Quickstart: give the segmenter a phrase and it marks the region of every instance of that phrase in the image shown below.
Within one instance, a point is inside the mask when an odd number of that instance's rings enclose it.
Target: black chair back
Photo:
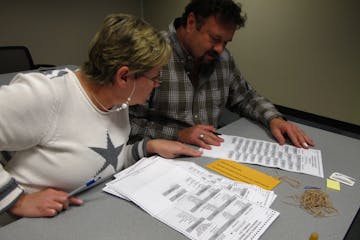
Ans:
[[[6,47],[0,47],[0,74],[6,73],[23,71],[35,69],[36,67],[34,64],[32,57],[28,48],[24,46],[8,46]]]

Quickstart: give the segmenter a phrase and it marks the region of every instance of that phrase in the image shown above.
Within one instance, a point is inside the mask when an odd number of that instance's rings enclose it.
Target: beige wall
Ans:
[[[356,0],[242,0],[243,7],[248,16],[246,27],[235,34],[234,40],[229,46],[240,68],[250,83],[262,94],[277,104],[360,125],[360,13],[360,1]],[[87,44],[107,14],[117,12],[122,12],[141,15],[143,6],[145,19],[160,29],[166,29],[172,17],[180,16],[188,0],[171,1],[167,0],[111,0],[45,1],[13,0],[2,2],[0,10],[0,45],[25,45],[29,47],[36,63],[51,63],[59,65],[68,64],[80,65],[86,56]]]
[[[125,1],[117,0],[65,0],[59,1],[37,0],[10,0],[12,1],[2,1],[0,11],[0,27],[1,31],[0,42],[0,46],[13,45],[24,45],[28,46],[32,54],[35,63],[50,63],[58,65],[70,64],[79,65],[84,61],[86,56],[88,43],[99,27],[105,16],[111,13],[123,12],[138,15],[141,13],[141,0],[133,1],[129,0]]]
[[[236,33],[233,41],[229,46],[237,61],[238,65],[250,83],[263,95],[267,97],[277,104],[327,117],[360,125],[360,16],[358,12],[360,8],[360,1],[354,0],[270,0],[242,0],[243,8],[249,17],[245,28]],[[187,0],[170,1],[166,0],[144,0],[144,18],[160,29],[165,29],[173,17],[181,15]]]

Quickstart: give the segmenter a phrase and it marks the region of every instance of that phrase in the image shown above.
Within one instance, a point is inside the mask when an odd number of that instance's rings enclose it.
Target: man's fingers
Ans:
[[[297,147],[303,147],[303,145],[301,143],[305,142],[304,141],[302,137],[298,137],[297,133],[296,135],[294,131],[287,131],[287,134],[293,144]]]
[[[203,130],[208,131],[216,131],[215,127],[211,125],[197,125],[197,127]]]
[[[199,135],[199,139],[203,141],[204,142],[209,145],[220,146],[221,142],[225,141],[222,139],[224,138],[219,137],[212,132],[206,131],[208,132],[204,132],[200,134]]]
[[[199,138],[197,142],[196,143],[199,147],[209,150],[211,149],[211,146],[207,144],[204,140],[204,139]]]
[[[274,129],[273,132],[274,137],[276,138],[280,145],[281,145],[285,144],[285,139],[280,130],[278,129]]]
[[[305,135],[304,137],[306,142],[307,142],[307,144],[311,145],[309,146],[314,146],[314,142],[313,141],[309,136]]]

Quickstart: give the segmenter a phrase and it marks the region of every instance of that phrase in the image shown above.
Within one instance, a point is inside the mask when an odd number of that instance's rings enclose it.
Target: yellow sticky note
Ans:
[[[337,181],[329,179],[327,179],[327,188],[329,188],[335,190],[340,191],[340,183]]]
[[[219,159],[207,165],[208,168],[225,176],[229,178],[234,180],[251,184],[254,184],[267,190],[271,190],[280,183],[280,180],[271,176],[251,168],[239,163],[229,160]]]

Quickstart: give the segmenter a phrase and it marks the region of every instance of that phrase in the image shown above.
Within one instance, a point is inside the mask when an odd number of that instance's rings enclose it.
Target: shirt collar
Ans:
[[[176,31],[176,27],[177,29],[180,25],[179,22],[180,18],[177,18],[170,23],[169,28],[169,38],[172,44],[173,49],[175,54],[179,57],[182,62],[183,60],[184,66],[185,64],[185,69],[187,72],[191,70],[193,65],[193,59],[191,55],[189,53],[182,45],[177,36]]]

